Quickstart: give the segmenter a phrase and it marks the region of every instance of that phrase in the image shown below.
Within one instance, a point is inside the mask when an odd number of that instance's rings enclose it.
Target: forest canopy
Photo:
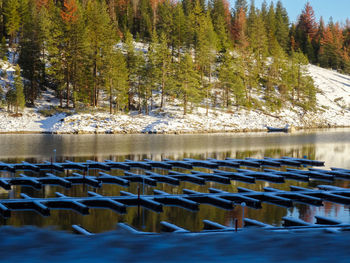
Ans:
[[[234,107],[256,108],[277,111],[287,105],[298,106],[307,111],[316,109],[316,89],[305,68],[309,62],[350,74],[350,21],[342,25],[331,20],[326,24],[322,18],[317,22],[312,7],[308,2],[295,23],[291,23],[286,10],[280,0],[276,4],[264,1],[261,7],[255,6],[254,1],[237,0],[231,8],[227,0],[185,0],[181,1],[169,0],[0,0],[0,36],[2,40],[0,46],[1,58],[17,65],[16,72],[22,75],[24,86],[20,85],[17,78],[8,102],[21,109],[24,94],[26,105],[35,105],[35,101],[47,87],[55,90],[61,106],[70,108],[99,107],[100,101],[108,101],[110,112],[136,110],[147,114],[157,96],[160,102],[157,106],[162,110],[169,101],[180,100],[184,114],[199,104],[209,109],[215,107],[230,110]],[[15,91],[17,86],[23,92]]]

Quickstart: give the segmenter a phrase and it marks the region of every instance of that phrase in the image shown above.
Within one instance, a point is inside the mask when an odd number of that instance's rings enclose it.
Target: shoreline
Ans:
[[[88,131],[84,130],[71,132],[65,131],[11,131],[6,132],[0,131],[0,135],[21,135],[19,134],[28,135],[32,134],[53,135],[94,135],[92,134],[100,135],[104,134],[119,135],[148,135],[146,134],[155,135],[193,135],[216,134],[226,134],[233,133],[231,134],[248,133],[262,133],[262,132],[278,134],[292,134],[296,132],[300,132],[312,130],[317,129],[339,129],[350,128],[350,126],[337,126],[322,125],[318,126],[298,127],[293,127],[293,131],[283,132],[268,132],[266,128],[264,129],[248,129],[222,130],[212,130],[190,131],[185,130],[181,131],[160,132],[156,131],[140,132],[130,132],[122,131],[118,132],[105,130],[106,131],[97,131],[99,130],[92,131]]]

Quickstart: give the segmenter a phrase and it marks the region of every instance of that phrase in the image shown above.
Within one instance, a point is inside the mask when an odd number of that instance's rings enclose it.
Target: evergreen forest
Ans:
[[[54,90],[62,108],[94,110],[108,104],[103,109],[111,113],[136,111],[146,114],[155,106],[162,110],[169,102],[178,101],[185,115],[198,105],[206,108],[207,115],[210,108],[233,110],[241,108],[276,111],[288,105],[301,107],[305,111],[316,110],[316,89],[306,67],[309,62],[324,67],[350,74],[350,22],[340,24],[331,20],[326,23],[321,19],[316,21],[312,6],[307,2],[297,21],[291,22],[280,0],[276,4],[265,1],[261,6],[255,6],[254,1],[237,0],[230,6],[228,0],[22,0],[0,0],[0,58],[17,66],[13,83],[4,94],[0,94],[6,104],[16,109],[35,105],[36,101],[47,88]]]

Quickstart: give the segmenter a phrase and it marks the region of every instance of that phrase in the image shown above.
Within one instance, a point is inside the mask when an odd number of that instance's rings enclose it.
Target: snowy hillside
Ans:
[[[53,91],[45,92],[41,99],[37,101],[37,108],[33,109],[26,108],[21,117],[16,117],[6,111],[6,108],[0,109],[0,132],[39,132],[62,133],[186,133],[209,132],[230,132],[254,130],[263,130],[265,125],[278,127],[283,126],[287,123],[297,128],[322,127],[350,126],[350,77],[333,71],[310,65],[309,72],[320,92],[317,96],[318,114],[305,114],[297,108],[289,110],[285,109],[278,113],[268,114],[255,110],[250,111],[244,110],[227,112],[219,109],[211,110],[207,117],[203,107],[183,117],[181,105],[168,105],[163,111],[153,110],[149,115],[140,115],[136,113],[111,115],[105,112],[90,114],[74,114],[67,116],[63,113],[48,117],[41,115],[39,111],[46,108],[51,104],[57,105],[58,101],[54,98]],[[6,79],[2,76],[1,81],[3,85],[10,82],[12,68],[7,65],[3,65],[1,70],[7,70]]]

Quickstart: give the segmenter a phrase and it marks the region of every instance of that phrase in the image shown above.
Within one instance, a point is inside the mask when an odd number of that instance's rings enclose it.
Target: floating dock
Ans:
[[[211,159],[201,160],[186,158],[182,160],[173,160],[165,159],[161,161],[157,161],[146,159],[142,161],[128,160],[121,162],[106,160],[102,162],[88,160],[84,162],[75,162],[71,161],[35,163],[24,162],[20,163],[6,163],[0,162],[0,170],[10,172],[9,176],[0,178],[0,187],[6,190],[10,190],[15,186],[24,186],[39,190],[46,185],[55,185],[64,188],[70,188],[74,185],[80,184],[95,188],[99,188],[106,184],[113,184],[128,188],[133,183],[155,187],[161,183],[177,186],[184,181],[199,185],[204,185],[213,182],[219,184],[230,185],[232,180],[253,184],[258,180],[282,184],[289,179],[305,182],[312,180],[318,180],[332,182],[336,179],[341,180],[350,180],[350,170],[339,168],[333,168],[326,170],[314,167],[324,166],[324,162],[300,158],[282,157],[258,159],[253,158],[239,159],[228,158],[224,160]],[[108,209],[120,214],[126,214],[128,207],[137,206],[161,213],[164,206],[176,206],[193,211],[198,211],[201,204],[208,204],[222,209],[231,210],[236,206],[244,205],[257,209],[261,208],[263,203],[286,207],[292,207],[297,203],[301,203],[314,206],[322,206],[324,201],[350,205],[350,189],[320,184],[313,189],[296,186],[290,186],[290,192],[271,187],[264,187],[262,191],[255,191],[245,187],[237,187],[237,192],[228,192],[210,186],[209,192],[199,192],[184,188],[182,194],[172,194],[153,188],[153,194],[137,194],[126,191],[121,191],[119,196],[100,195],[92,191],[87,192],[88,196],[73,197],[57,192],[55,198],[35,198],[23,193],[20,199],[0,199],[0,215],[7,219],[13,211],[29,210],[34,211],[43,216],[50,216],[51,211],[57,209],[68,209],[84,215],[89,214],[90,209],[99,208]],[[316,223],[312,224],[295,218],[283,217],[283,227],[273,226],[248,218],[244,220],[246,226],[252,225],[271,231],[284,231],[288,230],[303,231],[311,229],[320,229],[332,232],[350,230],[350,226],[339,221],[324,217],[316,216]],[[198,233],[224,232],[237,231],[237,227],[229,227],[207,220],[203,220],[204,230]],[[162,221],[161,226],[163,231],[167,232],[187,234],[192,232],[168,222]],[[85,235],[94,234],[79,225],[73,225],[74,232]],[[137,234],[145,233],[137,230],[125,224],[120,224],[124,229]],[[110,172],[115,169],[121,170],[121,175],[114,175]],[[91,169],[99,170],[93,176],[88,174]],[[199,171],[196,167],[206,168]],[[30,176],[24,173],[30,171]]]

